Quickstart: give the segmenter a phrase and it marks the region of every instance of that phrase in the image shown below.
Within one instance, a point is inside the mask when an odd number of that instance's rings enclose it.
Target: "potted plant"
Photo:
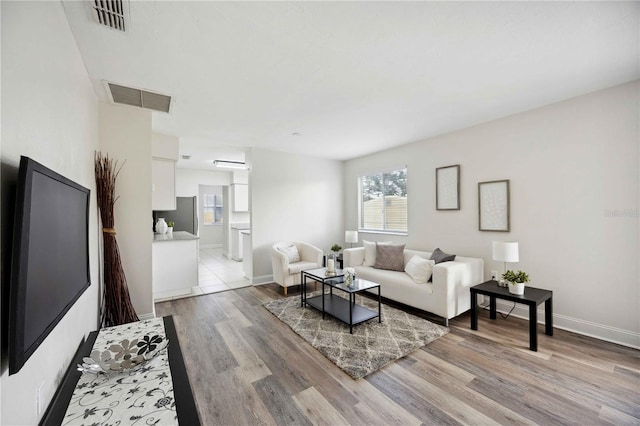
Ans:
[[[526,272],[519,270],[516,272],[509,270],[502,275],[502,278],[508,282],[508,286],[510,294],[520,295],[524,294],[525,283],[530,281],[528,274]]]
[[[342,248],[340,245],[336,244],[335,244],[331,247],[331,251],[332,251],[336,254],[338,254],[339,251],[343,249]]]
[[[168,221],[167,224],[168,228],[167,229],[167,233],[172,234],[175,223],[174,221]]]

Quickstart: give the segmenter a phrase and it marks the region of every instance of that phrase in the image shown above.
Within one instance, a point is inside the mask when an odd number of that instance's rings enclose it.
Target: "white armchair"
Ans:
[[[272,264],[274,281],[284,288],[284,295],[287,295],[287,287],[300,284],[301,274],[302,270],[312,269],[322,267],[323,259],[323,252],[318,248],[306,243],[284,241],[273,244],[272,249]],[[296,250],[299,256],[299,260],[294,262]]]

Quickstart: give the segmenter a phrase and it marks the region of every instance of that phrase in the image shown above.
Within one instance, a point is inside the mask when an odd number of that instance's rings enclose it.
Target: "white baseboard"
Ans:
[[[192,287],[187,287],[189,288],[184,288],[173,290],[157,292],[153,292],[153,297],[154,303],[159,300],[164,299],[172,298],[174,297],[188,295],[192,293]]]
[[[145,320],[154,319],[155,317],[154,313],[148,313],[144,314],[138,315],[139,320]]]
[[[583,335],[636,349],[640,349],[640,333],[638,333],[609,326],[554,313],[553,316],[553,326],[556,328],[577,333]],[[527,306],[521,304],[517,304],[511,315],[528,320],[529,316],[529,310]],[[496,305],[498,311],[506,314],[513,306],[512,302],[497,300]],[[538,312],[538,324],[545,324],[544,306],[542,303]],[[488,298],[485,298],[485,302],[488,303]]]
[[[273,279],[273,275],[263,275],[265,276],[253,277],[251,280],[251,284],[254,285],[260,285],[274,282]]]

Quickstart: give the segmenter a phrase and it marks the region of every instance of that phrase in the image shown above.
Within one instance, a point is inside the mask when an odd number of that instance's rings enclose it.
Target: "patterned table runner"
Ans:
[[[84,374],[80,377],[65,415],[63,425],[160,425],[178,425],[173,385],[166,346],[151,359],[131,369],[137,356],[146,352],[152,352],[162,342],[166,341],[166,337],[163,319],[159,318],[104,329],[100,330],[92,350],[91,358],[106,371],[115,364],[123,371],[111,371],[107,374]]]

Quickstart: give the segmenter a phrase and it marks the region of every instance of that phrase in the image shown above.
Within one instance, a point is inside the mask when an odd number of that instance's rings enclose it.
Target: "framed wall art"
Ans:
[[[496,180],[498,181],[478,182],[478,189],[479,215],[479,231],[510,232],[510,197],[509,180]]]
[[[460,210],[460,165],[452,165],[450,166],[436,168],[436,210]]]

